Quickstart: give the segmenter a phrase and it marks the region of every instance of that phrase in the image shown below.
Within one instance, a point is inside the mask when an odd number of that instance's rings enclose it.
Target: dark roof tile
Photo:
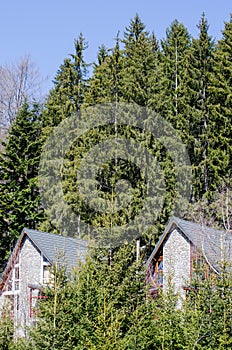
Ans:
[[[67,266],[69,270],[73,267],[77,265],[78,261],[84,262],[84,258],[87,252],[87,241],[76,238],[68,237],[60,235],[24,228],[23,232],[25,232],[29,238],[42,253],[50,263],[54,264],[58,259],[63,257],[64,261]]]
[[[148,266],[160,248],[166,237],[168,233],[172,231],[173,228],[178,228],[196,248],[202,252],[208,262],[218,271],[220,261],[225,260],[229,263],[231,263],[232,241],[232,236],[230,232],[219,230],[197,223],[181,219],[177,217],[172,217],[168,223],[163,233],[155,247],[147,263]]]

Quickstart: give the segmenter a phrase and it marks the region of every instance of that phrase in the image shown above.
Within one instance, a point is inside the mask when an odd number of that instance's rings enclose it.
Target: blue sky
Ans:
[[[193,36],[197,35],[196,25],[204,11],[210,25],[210,34],[217,39],[220,38],[225,21],[229,21],[232,8],[230,0],[126,0],[111,1],[101,0],[96,1],[82,0],[40,0],[36,1],[30,0],[1,0],[0,7],[0,43],[1,47],[0,64],[14,62],[26,54],[30,55],[32,59],[40,69],[42,76],[49,76],[47,87],[50,87],[56,72],[65,57],[73,51],[73,41],[82,31],[89,45],[85,57],[88,62],[93,62],[96,58],[98,48],[102,43],[111,48],[114,44],[114,39],[119,30],[122,35],[125,28],[137,12],[149,31],[154,31],[158,40],[164,38],[166,29],[175,18],[183,22]]]

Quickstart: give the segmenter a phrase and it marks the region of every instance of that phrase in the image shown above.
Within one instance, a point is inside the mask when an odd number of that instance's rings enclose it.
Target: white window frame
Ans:
[[[50,267],[50,263],[49,262],[43,254],[41,254],[41,285],[46,285],[50,282],[49,281],[45,281],[44,276],[44,274],[45,268]]]

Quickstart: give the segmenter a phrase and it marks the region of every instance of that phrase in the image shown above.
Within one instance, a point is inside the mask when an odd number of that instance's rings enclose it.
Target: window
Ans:
[[[13,277],[13,270],[12,270],[9,275],[7,282],[4,289],[6,291],[11,291],[12,289],[12,285],[13,281],[12,283]]]
[[[19,279],[20,275],[19,270],[19,265],[18,263],[15,267],[14,272],[14,290],[19,290]]]
[[[48,284],[50,280],[50,266],[46,265],[44,265],[43,268],[43,284]]]
[[[19,299],[19,295],[17,294],[15,296],[16,300],[15,301],[16,305],[16,309],[18,312],[20,308]]]
[[[205,260],[201,254],[196,252],[195,251],[192,255],[191,267],[192,273],[192,279],[197,280],[203,281],[203,280],[208,278],[209,276],[209,268]]]
[[[32,285],[29,285],[30,291],[30,310],[29,314],[30,318],[36,318],[38,309],[38,301],[45,299],[47,299],[47,296],[44,296],[40,287],[36,287]]]
[[[9,275],[6,283],[4,289],[4,291],[9,292],[18,291],[20,287],[20,272],[19,257],[16,258],[18,259],[16,259],[13,267],[9,273]]]
[[[42,284],[47,284],[51,281],[50,264],[48,260],[44,257],[42,257]]]
[[[163,284],[163,260],[161,260],[157,262],[157,270],[158,280],[158,284],[161,285]]]
[[[152,280],[157,284],[161,286],[163,285],[163,256],[161,255],[159,256],[158,256],[156,260],[155,259],[153,264],[152,271]]]

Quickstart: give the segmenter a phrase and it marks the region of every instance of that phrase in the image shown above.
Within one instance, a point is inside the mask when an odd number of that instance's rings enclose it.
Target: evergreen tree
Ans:
[[[5,307],[1,308],[0,331],[0,346],[2,350],[8,350],[12,349],[13,350],[13,346],[14,340],[13,342],[14,326],[13,321],[10,315],[10,311],[6,305]]]
[[[40,139],[42,127],[41,122],[41,113],[40,109],[36,104],[32,108],[25,102],[16,119],[9,130],[9,134],[5,143],[3,143],[4,149],[0,154],[1,160],[0,170],[1,176],[0,191],[1,195],[0,208],[0,225],[2,234],[1,241],[1,247],[0,254],[1,264],[5,261],[15,241],[19,236],[23,227],[36,228],[43,219],[44,215],[41,206],[39,192],[37,185],[37,177],[42,144]]]
[[[100,46],[98,54],[98,63],[94,65],[93,77],[89,81],[89,87],[87,92],[85,95],[84,106],[93,105],[104,103],[112,103],[120,101],[122,99],[121,82],[122,73],[121,73],[123,65],[122,52],[120,49],[118,36],[117,35],[115,47],[112,49],[108,49],[104,46]]]
[[[158,76],[157,78],[158,92],[151,97],[150,104],[154,110],[160,113],[162,117],[171,122],[174,128],[180,131],[185,124],[185,119],[183,115],[183,108],[185,104],[185,96],[186,90],[184,78],[184,73],[187,66],[187,61],[186,57],[190,44],[190,36],[184,25],[176,20],[167,29],[165,39],[161,41],[162,49],[159,58]]]
[[[84,50],[88,47],[82,34],[80,34],[78,38],[74,42],[75,52],[65,59],[58,71],[54,80],[54,88],[51,90],[47,100],[43,114],[43,123],[45,136],[51,128],[58,125],[62,121],[74,113],[77,113],[80,109],[83,102],[85,92],[87,88],[87,66],[88,66],[84,60]]]
[[[222,269],[220,275],[212,274],[205,280],[200,279],[196,279],[192,281],[191,287],[184,306],[184,328],[185,338],[184,343],[187,349],[231,349],[231,309],[232,305],[231,292],[231,275],[227,267],[221,265]]]
[[[230,21],[225,23],[225,27],[222,33],[223,34],[222,39],[219,40],[217,47],[214,68],[214,73],[212,77],[210,88],[212,95],[211,113],[213,117],[211,130],[213,131],[213,136],[211,142],[210,159],[211,157],[211,173],[214,180],[212,184],[213,189],[216,190],[223,182],[230,186],[231,172],[232,166],[231,162],[232,156],[232,145],[231,141],[232,127],[231,117],[232,101],[232,21],[232,14],[230,17]]]
[[[141,268],[140,263],[134,261],[134,253],[132,247],[127,245],[114,252],[95,250],[92,257],[89,257],[84,265],[73,274],[71,279],[67,281],[65,271],[59,270],[54,271],[54,278],[52,284],[45,292],[48,298],[43,300],[40,306],[40,318],[36,328],[31,330],[30,337],[30,343],[34,349],[103,349],[127,349],[123,345],[123,340],[133,320],[133,316],[136,312],[137,306],[146,303],[144,288],[144,277]]]
[[[130,23],[129,27],[127,27],[124,33],[124,37],[122,41],[124,45],[123,55],[122,84],[123,97],[125,101],[137,103],[140,106],[147,106],[150,97],[153,92],[154,87],[153,83],[155,79],[156,73],[157,59],[158,43],[153,33],[151,36],[145,29],[145,26],[137,14],[134,19]]]
[[[188,66],[185,72],[184,77],[187,86],[186,93],[186,108],[185,113],[186,119],[186,123],[182,132],[184,132],[186,136],[186,140],[189,154],[193,167],[194,176],[193,193],[193,200],[197,200],[203,196],[209,189],[213,180],[211,177],[210,168],[210,150],[212,146],[212,141],[214,132],[213,125],[215,121],[210,111],[211,98],[210,89],[211,82],[210,82],[214,64],[214,55],[215,45],[208,33],[208,24],[204,14],[203,14],[198,26],[200,33],[197,39],[192,38],[192,44],[189,50],[188,57]]]
[[[43,143],[45,141],[54,129],[57,126],[64,120],[72,116],[75,116],[80,111],[88,85],[87,72],[87,66],[88,66],[84,60],[84,50],[88,47],[82,34],[80,34],[78,38],[74,41],[75,49],[75,53],[70,55],[71,57],[66,58],[58,71],[54,81],[54,87],[50,92],[42,116],[43,131],[42,136]],[[48,198],[45,199],[47,218],[40,227],[41,230],[57,232],[57,226],[56,222],[58,218],[54,213],[56,210]],[[64,208],[60,205],[58,209],[59,211],[59,220],[62,221],[65,215]],[[52,197],[58,191],[56,184],[54,184]],[[60,146],[56,144],[52,146],[56,149]],[[53,154],[52,157],[52,161],[56,161]],[[50,167],[46,164],[46,170]],[[64,221],[64,227],[68,221]],[[66,232],[61,230],[63,234]],[[54,179],[56,175],[54,174]]]
[[[173,165],[173,161],[164,146],[155,140],[154,136],[145,130],[146,125],[152,126],[155,122],[145,109],[140,117],[140,128],[123,125],[118,122],[117,115],[120,111],[120,102],[133,102],[143,106],[149,106],[152,97],[158,90],[154,83],[157,79],[156,72],[158,65],[158,45],[154,35],[150,35],[145,31],[145,27],[137,15],[131,22],[124,35],[123,43],[125,48],[121,51],[119,47],[119,38],[117,38],[116,45],[112,52],[107,51],[105,47],[101,47],[98,56],[99,63],[95,67],[93,75],[89,82],[89,88],[85,96],[83,107],[106,102],[111,102],[115,104],[108,108],[108,113],[114,115],[114,119],[111,124],[89,130],[73,144],[66,156],[67,161],[65,165],[63,187],[66,200],[75,214],[87,223],[98,228],[105,227],[110,230],[112,226],[128,224],[140,211],[142,201],[146,196],[145,179],[148,174],[147,166],[141,165],[144,170],[144,178],[141,178],[141,169],[133,164],[124,159],[119,159],[117,149],[113,150],[111,161],[105,163],[96,175],[100,186],[94,189],[96,195],[91,202],[92,210],[80,197],[78,189],[79,184],[76,177],[79,165],[87,153],[96,145],[111,139],[117,140],[118,138],[133,140],[149,151],[160,163],[165,176],[165,183],[166,187],[164,203],[157,225],[148,234],[143,231],[138,223],[136,228],[154,244],[163,227],[173,210],[177,193],[175,184],[177,171]],[[113,208],[116,202],[116,185],[119,180],[128,180],[132,185],[134,196],[129,205],[115,212]],[[93,207],[99,205],[99,196],[109,203],[112,209],[111,214],[94,211]],[[187,32],[180,26],[180,31],[184,38],[188,38]],[[131,121],[137,118],[136,109],[134,115],[130,107]],[[153,184],[154,189],[160,190],[160,180],[158,184]],[[157,203],[152,203],[152,207],[159,207],[163,204]],[[126,114],[126,108],[121,107],[122,114]],[[64,224],[71,223],[72,219],[68,218]],[[55,225],[58,215],[53,215]],[[58,220],[66,215],[62,212]],[[149,201],[153,200],[151,194]],[[153,129],[157,130],[157,124]],[[158,196],[154,195],[156,201]],[[144,217],[144,221],[148,219]]]

